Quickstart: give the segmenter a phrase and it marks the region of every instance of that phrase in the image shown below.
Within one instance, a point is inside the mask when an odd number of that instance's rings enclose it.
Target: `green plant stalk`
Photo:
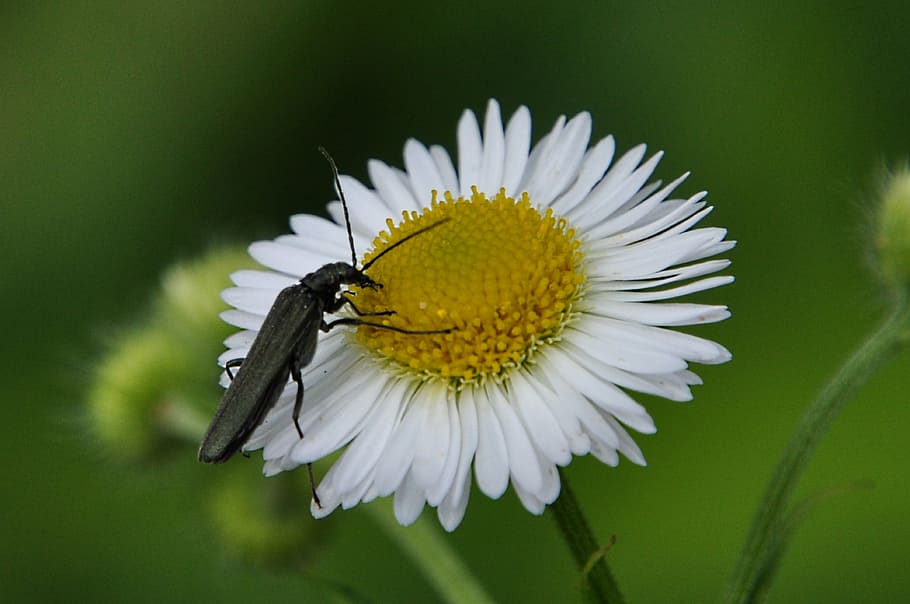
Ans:
[[[412,526],[405,528],[399,525],[387,505],[374,504],[363,506],[386,535],[390,538],[405,552],[442,597],[446,601],[455,604],[493,604],[493,600],[450,547],[445,537],[434,522],[422,515]]]
[[[780,534],[785,526],[788,503],[794,489],[818,443],[832,422],[858,390],[907,338],[910,327],[910,309],[906,292],[901,292],[895,299],[895,305],[878,328],[860,345],[819,393],[817,397],[807,409],[785,449],[763,496],[727,591],[724,601],[731,603],[753,602],[768,589],[762,582],[769,579],[768,568],[776,563],[768,558],[780,549]]]
[[[624,602],[621,592],[607,564],[604,549],[597,541],[583,513],[564,473],[560,469],[561,493],[557,500],[550,506],[551,510],[564,539],[570,550],[584,581],[585,593],[592,601],[616,604]]]

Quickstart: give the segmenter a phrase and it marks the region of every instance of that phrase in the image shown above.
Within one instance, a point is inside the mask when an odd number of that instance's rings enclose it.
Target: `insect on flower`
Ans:
[[[318,312],[310,320],[320,346],[302,374],[311,396],[297,419],[290,383],[242,448],[263,451],[263,474],[271,476],[338,454],[318,486],[311,510],[315,518],[392,495],[396,519],[405,526],[415,521],[426,506],[434,507],[445,530],[454,530],[464,517],[473,485],[486,496],[499,499],[511,485],[526,510],[538,515],[560,495],[559,468],[586,454],[614,467],[622,457],[643,466],[646,458],[627,430],[649,435],[657,430],[651,415],[634,397],[636,391],[679,402],[693,399],[691,387],[702,383],[691,365],[725,363],[732,355],[722,345],[677,328],[716,322],[731,316],[726,306],[686,302],[678,298],[731,283],[732,275],[714,275],[731,264],[718,256],[734,247],[723,227],[697,226],[712,210],[703,191],[682,197],[675,193],[688,173],[665,184],[652,178],[663,153],[648,158],[641,144],[618,156],[612,136],[593,141],[591,114],[562,117],[532,146],[530,110],[521,106],[505,121],[495,100],[490,100],[482,123],[467,109],[457,123],[457,154],[409,138],[403,148],[403,170],[374,159],[368,163],[369,184],[341,175],[354,216],[352,224],[338,201],[327,205],[333,221],[301,213],[290,218],[293,233],[251,245],[250,253],[267,271],[237,271],[223,297],[233,308],[221,317],[242,331],[228,339],[222,361],[245,356],[262,325],[272,328],[269,305],[293,280],[344,253],[343,236],[373,243],[363,265],[416,234],[425,233],[367,271],[380,288],[349,285],[355,328],[317,334]],[[369,320],[399,329],[374,328]]]
[[[318,331],[327,332],[340,325],[364,325],[409,334],[431,334],[446,333],[452,330],[410,330],[374,322],[360,317],[390,316],[396,311],[361,312],[342,288],[350,285],[374,290],[383,286],[369,277],[365,272],[383,256],[408,240],[442,224],[442,220],[416,231],[384,250],[358,269],[347,205],[340,183],[337,167],[329,154],[321,148],[331,167],[336,187],[343,206],[352,258],[352,263],[340,262],[326,264],[280,292],[268,313],[246,357],[229,360],[224,366],[231,382],[218,407],[200,446],[197,459],[206,463],[221,463],[227,461],[241,448],[277,401],[290,377],[297,385],[293,419],[299,438],[304,436],[298,420],[304,398],[304,386],[300,371],[311,362],[316,351]],[[324,315],[336,312],[348,305],[357,316],[339,318],[326,323]],[[236,377],[231,371],[240,366]]]

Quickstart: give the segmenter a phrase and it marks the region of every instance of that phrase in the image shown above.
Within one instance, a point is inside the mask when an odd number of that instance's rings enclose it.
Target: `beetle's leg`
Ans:
[[[316,484],[312,467],[312,463],[308,463],[307,466],[308,475],[310,483],[312,496],[313,500],[318,508],[322,508],[320,500],[316,492]]]
[[[362,320],[356,317],[343,317],[327,323],[323,321],[320,327],[321,331],[327,332],[339,325],[361,325],[373,327],[406,334],[434,334],[449,333],[455,329],[451,328],[434,330],[411,330],[389,325],[386,325]]]
[[[292,379],[297,385],[297,390],[295,400],[295,404],[292,415],[295,427],[298,433],[299,438],[303,439],[303,432],[299,423],[299,417],[302,407],[304,392],[304,386],[301,374],[301,369],[299,361],[296,356],[292,358],[289,367],[289,371]],[[316,485],[311,462],[306,465],[313,499],[317,507],[322,508],[321,503],[316,492]]]
[[[295,399],[295,403],[292,416],[294,424],[300,438],[303,439],[303,433],[299,423],[299,417],[302,407],[304,392],[304,388],[300,366],[296,358],[291,361],[289,369],[292,379],[297,385],[297,390]]]
[[[335,312],[345,305],[350,306],[354,313],[358,316],[386,316],[395,314],[395,311],[391,310],[375,312],[369,312],[361,311],[355,304],[351,298],[343,294],[342,294],[336,299],[337,307],[328,311],[331,312]]]
[[[243,358],[237,358],[229,360],[225,364],[225,370],[230,380],[233,381],[234,375],[231,371],[232,368],[241,366],[244,360]]]

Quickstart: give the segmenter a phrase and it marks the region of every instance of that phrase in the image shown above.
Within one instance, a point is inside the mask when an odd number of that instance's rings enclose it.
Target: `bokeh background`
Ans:
[[[732,254],[736,283],[698,299],[731,305],[733,319],[695,332],[722,341],[735,353],[732,364],[698,370],[706,382],[690,405],[647,400],[660,433],[638,439],[651,465],[607,468],[590,459],[576,459],[567,472],[600,537],[618,539],[608,558],[630,602],[699,602],[716,600],[733,566],[761,491],[801,409],[880,315],[883,303],[866,265],[865,224],[882,165],[903,161],[910,147],[910,41],[906,3],[786,2],[553,3],[526,1],[447,4],[401,2],[364,6],[331,2],[4,3],[0,13],[0,313],[7,336],[1,350],[3,481],[0,509],[0,601],[13,602],[301,601],[333,581],[375,601],[432,601],[436,593],[361,510],[334,514],[304,573],[256,569],[225,554],[210,521],[210,468],[196,464],[191,445],[175,460],[137,468],[95,442],[81,415],[89,376],[109,333],[143,319],[164,267],[224,242],[245,242],[286,232],[290,213],[321,210],[333,192],[317,144],[328,147],[346,172],[365,179],[368,157],[399,164],[406,137],[453,146],[456,121],[464,107],[482,112],[489,97],[499,98],[505,115],[526,103],[535,119],[535,141],[559,115],[591,110],[597,138],[613,133],[621,150],[642,142],[667,152],[657,175],[665,181],[692,169],[682,194],[708,189],[716,209],[707,223],[727,227],[739,244]],[[770,595],[772,601],[901,601],[910,597],[905,545],[910,541],[910,470],[906,442],[909,355],[896,357],[862,390],[823,441],[799,490],[802,496],[859,479],[874,485],[826,500],[799,529]],[[511,492],[495,503],[474,492],[464,524],[448,539],[498,600],[528,602],[573,601],[577,579],[550,518],[527,515]],[[239,461],[254,476],[261,466],[255,457]]]

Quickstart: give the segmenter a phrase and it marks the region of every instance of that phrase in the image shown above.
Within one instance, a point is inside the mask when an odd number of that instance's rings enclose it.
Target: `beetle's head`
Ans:
[[[358,270],[358,275],[357,280],[351,283],[358,286],[362,288],[367,288],[375,290],[382,288],[382,284],[375,281],[363,272]]]

